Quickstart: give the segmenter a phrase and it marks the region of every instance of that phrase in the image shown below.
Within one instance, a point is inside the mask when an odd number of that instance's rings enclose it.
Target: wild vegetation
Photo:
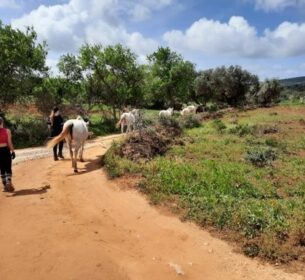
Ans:
[[[224,237],[236,241],[245,254],[252,257],[257,256],[278,263],[296,260],[305,261],[305,250],[304,179],[304,118],[305,108],[298,106],[279,106],[274,108],[245,111],[228,111],[221,119],[209,120],[200,127],[185,130],[181,137],[177,138],[173,146],[162,156],[157,155],[150,161],[135,161],[120,153],[125,144],[116,143],[107,154],[104,160],[110,175],[114,177],[126,174],[133,174],[138,177],[138,188],[149,196],[152,203],[166,205],[181,215],[182,219],[190,219],[205,227],[225,232]]]

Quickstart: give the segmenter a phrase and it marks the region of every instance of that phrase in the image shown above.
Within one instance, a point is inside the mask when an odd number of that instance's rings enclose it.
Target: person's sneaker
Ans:
[[[64,159],[64,156],[61,154],[59,154],[58,157],[62,159]]]
[[[54,161],[58,161],[58,157],[56,157],[58,156],[54,157]]]
[[[10,192],[14,192],[15,189],[14,188],[11,182],[8,182],[5,187],[5,191]]]

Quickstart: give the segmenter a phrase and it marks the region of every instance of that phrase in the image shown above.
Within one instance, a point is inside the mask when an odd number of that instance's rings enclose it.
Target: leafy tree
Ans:
[[[195,79],[194,84],[194,89],[195,93],[194,98],[195,99],[197,103],[205,103],[214,99],[215,99],[215,96],[213,96],[213,71],[214,70],[210,69],[205,71],[200,72],[197,78]]]
[[[280,84],[278,80],[274,79],[270,80],[267,80],[262,84],[260,89],[256,95],[255,98],[257,103],[265,106],[277,101],[279,98],[282,90],[282,86]]]
[[[47,53],[45,43],[37,43],[37,36],[35,32],[32,28],[27,28],[25,32],[23,32],[17,29],[13,29],[10,25],[4,25],[0,20],[0,100],[0,106],[1,110],[5,110],[8,105],[14,103],[16,100],[24,98],[24,99],[33,94],[34,87],[41,82],[43,77],[47,74],[47,68],[45,65],[45,61]]]
[[[151,102],[160,107],[171,106],[175,106],[182,103],[190,101],[190,98],[194,80],[196,75],[194,64],[188,61],[183,60],[182,56],[172,51],[167,47],[161,47],[155,52],[148,56],[149,65],[151,73],[149,81],[149,87]]]
[[[66,92],[66,88],[69,87],[65,79],[58,77],[48,77],[43,80],[42,83],[35,87],[34,90],[35,102],[37,109],[45,115],[49,114],[52,107],[62,104]]]
[[[252,95],[254,90],[258,90],[259,85],[259,81],[257,76],[252,74],[246,70],[244,70],[239,66],[230,66],[227,70],[227,74],[225,77],[225,85],[226,89],[224,92],[224,99],[230,106],[242,105],[249,102],[246,100],[247,94],[251,91]]]
[[[84,103],[91,108],[96,104],[101,103],[111,106],[113,118],[116,119],[117,110],[122,108],[127,105],[137,106],[143,99],[142,87],[143,83],[143,70],[136,62],[136,56],[132,53],[130,49],[126,48],[119,44],[114,46],[109,46],[104,48],[100,45],[91,45],[85,44],[80,50],[78,56],[74,56],[69,54],[62,56],[58,65],[60,71],[71,86],[69,93],[70,99],[73,98],[80,103]]]
[[[61,81],[61,85],[64,89],[64,93],[62,97],[70,103],[72,104],[76,104],[81,107],[83,107],[82,104],[86,103],[89,107],[93,106],[91,101],[90,94],[86,94],[85,87],[86,82],[83,75],[83,70],[81,66],[79,58],[76,55],[67,54],[60,57],[59,63],[57,64],[59,71],[63,74],[63,78]]]
[[[86,45],[81,48],[79,58],[82,68],[86,76],[87,90],[87,94],[91,92],[91,96],[95,96],[103,103],[110,106],[112,109],[113,119],[117,118],[116,114],[117,110],[122,108],[127,105],[131,104],[135,105],[143,99],[143,96],[141,87],[143,83],[143,72],[136,62],[136,55],[128,48],[124,48],[121,44],[104,48],[99,45],[94,45],[92,46]]]
[[[227,68],[225,67],[220,67],[201,72],[195,81],[195,89],[196,97],[202,102],[212,101],[216,102],[225,103],[232,106],[237,106],[245,104],[250,102],[250,96],[253,96],[258,91],[259,87],[259,81],[257,76],[252,74],[238,66],[231,66]]]

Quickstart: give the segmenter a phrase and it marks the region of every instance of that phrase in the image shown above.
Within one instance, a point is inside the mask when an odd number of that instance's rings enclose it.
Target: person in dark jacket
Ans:
[[[60,114],[59,109],[58,107],[54,107],[49,117],[48,123],[48,127],[50,131],[50,136],[53,137],[57,136],[62,132],[64,121],[61,115]],[[53,153],[55,162],[56,160],[57,162],[58,158],[64,158],[63,155],[62,150],[63,152],[63,146],[64,142],[62,140],[61,142],[53,147]],[[58,152],[57,154],[57,150],[58,148]]]
[[[14,147],[13,146],[11,133],[9,129],[4,128],[4,122],[3,118],[0,117],[0,165],[1,177],[3,185],[3,191],[6,192],[13,192],[14,188],[12,184],[12,161],[15,157]]]

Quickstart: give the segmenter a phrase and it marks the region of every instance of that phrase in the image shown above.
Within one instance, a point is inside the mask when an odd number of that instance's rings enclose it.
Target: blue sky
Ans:
[[[198,69],[205,69],[223,65],[239,65],[256,74],[262,79],[275,77],[284,78],[305,75],[305,0],[216,0],[212,1],[202,0],[95,0],[0,0],[0,19],[5,23],[21,29],[27,26],[34,26],[40,40],[46,40],[49,48],[48,63],[56,74],[56,64],[60,55],[68,52],[74,54],[83,43],[100,43],[104,45],[120,43],[131,48],[138,56],[138,61],[145,64],[145,57],[161,46],[168,46],[196,64]]]

